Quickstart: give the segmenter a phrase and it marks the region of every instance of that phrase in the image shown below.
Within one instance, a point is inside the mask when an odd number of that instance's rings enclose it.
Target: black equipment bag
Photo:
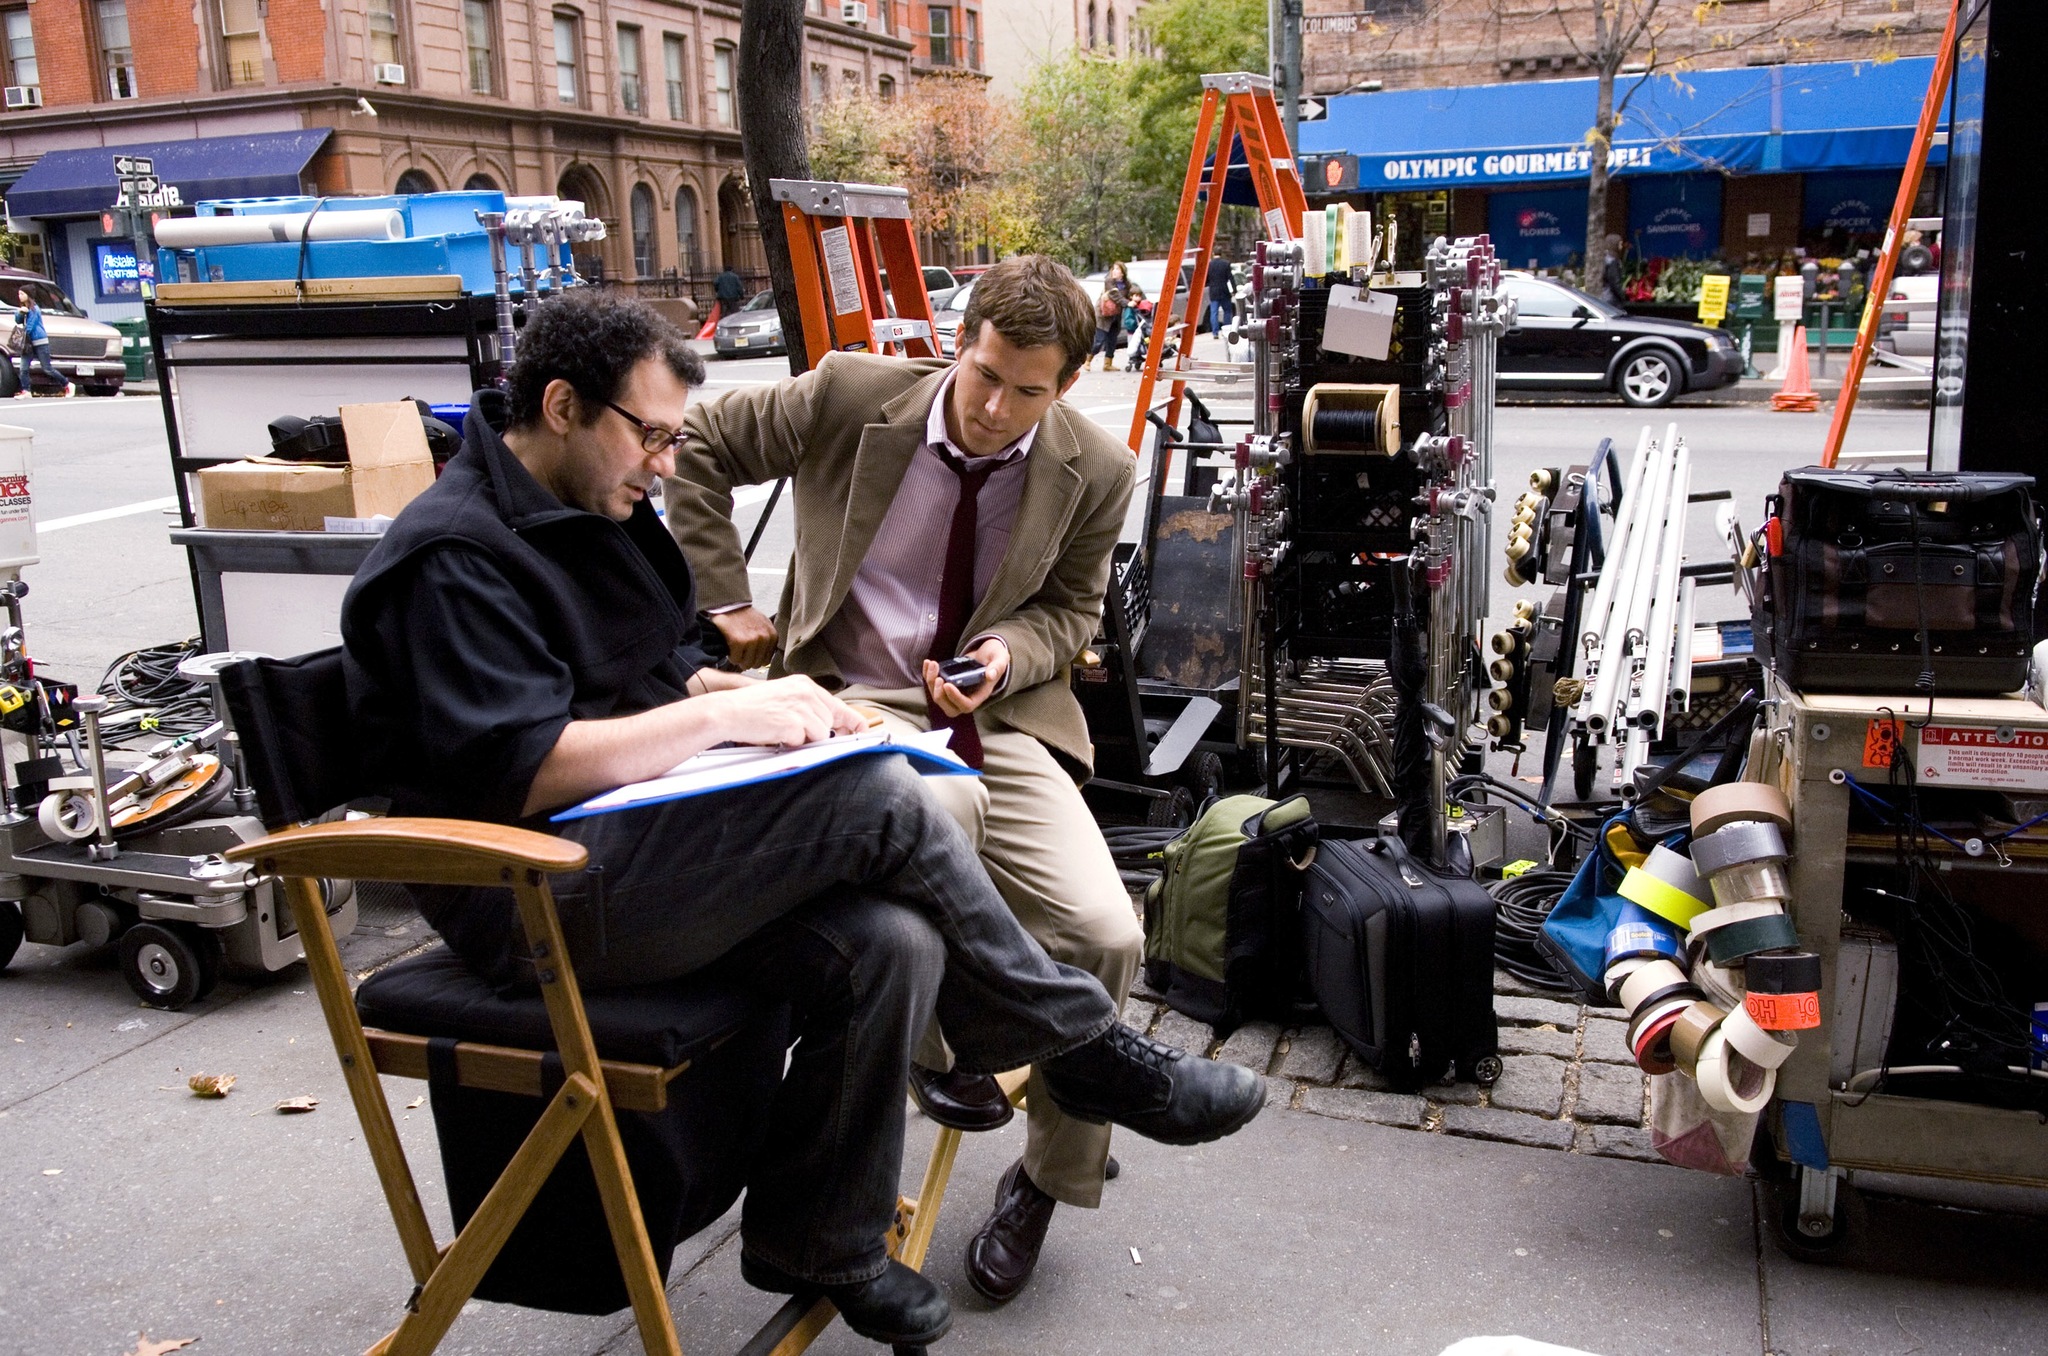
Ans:
[[[1437,1083],[1453,1073],[1460,1079],[1490,1084],[1500,1072],[1493,1000],[1495,902],[1483,886],[1469,877],[1442,872],[1413,856],[1396,836],[1353,840],[1324,838],[1306,874],[1302,904],[1303,950],[1310,986],[1328,1021],[1352,1049],[1397,1087],[1410,1090]]]
[[[1788,685],[1805,691],[1995,695],[2024,687],[2035,631],[2035,605],[2043,555],[2032,476],[2001,472],[1924,473],[1847,471],[1807,468],[1788,472],[1769,508],[1766,581],[1758,596],[1757,646]]]

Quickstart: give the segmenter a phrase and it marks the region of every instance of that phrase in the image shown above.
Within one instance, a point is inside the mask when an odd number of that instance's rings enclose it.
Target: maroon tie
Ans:
[[[929,658],[938,663],[956,656],[967,620],[973,611],[978,494],[998,464],[992,460],[972,470],[962,460],[940,451],[941,461],[959,477],[960,491],[950,525],[940,589],[937,626]],[[930,729],[947,728],[954,732],[949,747],[970,766],[979,769],[983,763],[983,751],[973,713],[949,718],[927,694],[927,711]]]

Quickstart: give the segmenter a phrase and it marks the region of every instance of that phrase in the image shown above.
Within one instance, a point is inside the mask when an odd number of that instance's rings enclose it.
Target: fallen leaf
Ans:
[[[305,1113],[315,1109],[319,1103],[318,1098],[302,1095],[280,1100],[274,1108],[281,1113]]]
[[[211,1074],[202,1072],[189,1076],[188,1085],[195,1095],[206,1098],[215,1098],[224,1097],[235,1084],[237,1076],[233,1074]]]
[[[144,1333],[133,1351],[124,1354],[124,1356],[159,1356],[191,1346],[198,1342],[199,1338],[175,1339],[159,1342],[153,1341]]]
[[[426,1099],[423,1095],[412,1100],[406,1104],[405,1109],[410,1110],[417,1109],[423,1105]]]

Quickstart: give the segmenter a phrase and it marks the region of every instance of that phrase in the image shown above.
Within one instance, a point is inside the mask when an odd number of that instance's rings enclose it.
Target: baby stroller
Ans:
[[[1131,351],[1126,363],[1126,371],[1139,372],[1143,367],[1155,316],[1155,304],[1150,298],[1137,300],[1125,309],[1125,330],[1131,337]],[[1169,339],[1162,352],[1162,361],[1176,356],[1176,347]]]

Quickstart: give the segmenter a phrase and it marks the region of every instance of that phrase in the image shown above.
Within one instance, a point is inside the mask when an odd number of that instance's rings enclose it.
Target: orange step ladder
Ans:
[[[938,357],[929,298],[916,245],[908,191],[899,187],[819,181],[772,179],[771,196],[781,207],[795,277],[808,367],[816,367],[826,352],[849,351],[912,357]],[[884,273],[893,281],[885,292]]]
[[[1305,196],[1270,78],[1243,72],[1203,75],[1203,96],[1160,300],[1159,321],[1151,327],[1128,443],[1134,453],[1140,451],[1153,395],[1162,372],[1168,334],[1180,335],[1168,377],[1172,390],[1165,421],[1177,427],[1186,386],[1190,351],[1206,298],[1206,276],[1213,249],[1234,144],[1242,145],[1268,239],[1285,242],[1296,239],[1306,207]],[[1183,267],[1191,265],[1182,321],[1172,324],[1170,297],[1176,299]],[[1203,204],[1197,237],[1190,243],[1198,200]]]

